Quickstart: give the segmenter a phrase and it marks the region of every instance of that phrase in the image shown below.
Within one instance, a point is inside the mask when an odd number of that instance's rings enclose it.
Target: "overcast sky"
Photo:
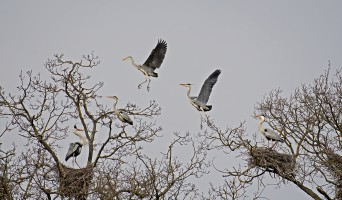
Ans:
[[[63,53],[67,59],[79,60],[83,54],[93,53],[100,57],[101,65],[91,72],[94,81],[101,81],[106,83],[100,93],[104,95],[117,95],[122,106],[129,101],[143,106],[154,98],[162,107],[162,114],[156,121],[163,126],[165,138],[171,137],[174,131],[189,131],[196,135],[199,131],[199,115],[186,99],[186,90],[179,83],[194,83],[192,92],[196,97],[204,80],[216,69],[223,70],[208,102],[213,105],[213,109],[209,114],[222,129],[228,125],[232,127],[245,120],[248,133],[253,134],[257,133],[257,121],[251,117],[256,103],[262,99],[265,94],[273,89],[282,88],[287,95],[303,83],[310,83],[327,69],[328,60],[331,60],[333,72],[342,66],[342,1],[321,1],[307,0],[265,1],[154,1],[68,1],[22,1],[2,0],[0,4],[0,54],[1,62],[0,85],[10,92],[14,91],[19,82],[18,76],[21,70],[31,70],[35,73],[46,73],[44,66],[45,61],[57,53]],[[146,88],[138,90],[137,85],[144,80],[144,76],[127,62],[120,60],[129,55],[135,58],[136,63],[144,63],[160,37],[168,42],[168,50],[161,68],[157,70],[159,77],[151,80],[151,91],[147,93]],[[303,192],[294,186],[290,185],[282,189],[270,189],[265,191],[265,196],[271,199],[308,198]],[[167,140],[158,146],[148,147],[166,151]],[[202,188],[208,187],[209,177],[202,181]],[[6,135],[4,143],[10,143],[14,140]],[[227,159],[227,163],[237,163],[238,159]]]

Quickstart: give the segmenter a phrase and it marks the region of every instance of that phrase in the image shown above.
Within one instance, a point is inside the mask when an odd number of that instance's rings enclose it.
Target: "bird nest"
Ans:
[[[93,168],[91,165],[84,168],[77,169],[66,167],[68,166],[62,166],[64,171],[64,177],[61,173],[59,176],[59,192],[61,195],[65,197],[74,198],[78,200],[82,200],[87,198],[89,186],[92,179],[93,173]]]
[[[328,150],[326,153],[327,157],[326,158],[323,162],[322,164],[326,167],[335,179],[336,184],[335,187],[336,187],[335,192],[335,198],[338,199],[342,199],[342,156],[339,155],[335,153],[332,150]]]
[[[1,176],[0,177],[0,199],[5,199],[10,198],[11,191],[12,189],[11,185],[9,185],[8,181],[5,177]]]
[[[292,156],[288,154],[279,153],[276,151],[269,148],[255,147],[257,148],[252,148],[249,153],[249,158],[248,162],[250,166],[254,166],[262,168],[266,170],[267,171],[272,172],[281,176],[285,178],[291,178],[291,179],[295,177],[295,165],[296,163]]]

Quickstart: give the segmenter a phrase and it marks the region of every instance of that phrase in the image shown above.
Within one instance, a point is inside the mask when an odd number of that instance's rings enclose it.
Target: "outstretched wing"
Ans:
[[[213,87],[217,81],[219,76],[221,72],[222,71],[217,69],[207,78],[202,86],[201,90],[198,96],[197,101],[201,101],[200,102],[205,104],[207,103]]]
[[[160,67],[164,59],[167,49],[167,44],[165,40],[159,39],[157,44],[155,48],[152,51],[148,58],[143,65],[144,65],[153,69],[153,70]]]

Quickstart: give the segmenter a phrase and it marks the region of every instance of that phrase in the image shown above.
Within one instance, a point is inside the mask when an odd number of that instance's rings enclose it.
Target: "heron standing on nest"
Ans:
[[[268,128],[263,127],[262,125],[265,120],[265,117],[262,115],[257,115],[253,117],[260,119],[260,122],[258,124],[258,128],[260,133],[269,141],[271,141],[269,140],[276,142],[270,147],[273,148],[277,142],[285,143],[284,142],[284,141],[280,136],[280,135],[273,130]]]
[[[86,138],[82,135],[82,132],[85,130],[77,128],[75,124],[74,128],[73,133],[79,137],[80,138],[80,142],[70,143],[70,145],[68,151],[66,155],[65,161],[67,161],[70,157],[74,157],[74,161],[77,165],[79,168],[78,162],[77,164],[76,157],[81,154],[82,147],[88,143]]]

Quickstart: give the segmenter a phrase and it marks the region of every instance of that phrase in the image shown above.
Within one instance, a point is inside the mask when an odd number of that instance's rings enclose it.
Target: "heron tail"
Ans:
[[[153,72],[149,75],[153,77],[158,77],[158,73]]]
[[[204,111],[210,111],[212,109],[212,105],[206,105],[207,109]]]

